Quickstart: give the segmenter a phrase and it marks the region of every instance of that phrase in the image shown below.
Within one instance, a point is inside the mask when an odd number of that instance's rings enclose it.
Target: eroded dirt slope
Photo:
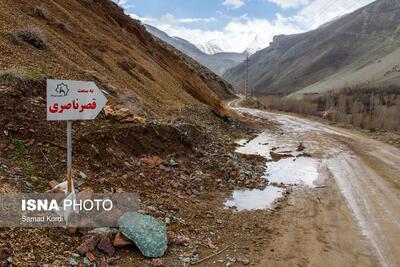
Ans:
[[[109,100],[126,106],[136,112],[158,115],[165,114],[169,109],[190,105],[208,104],[217,109],[221,109],[219,98],[228,98],[233,97],[230,86],[217,76],[177,51],[154,39],[138,21],[133,20],[109,0],[88,0],[68,1],[46,0],[39,1],[5,0],[0,2],[0,66],[2,70],[21,69],[33,76],[45,76],[60,79],[74,79],[91,80],[110,93]],[[23,41],[21,33],[31,35],[33,27],[33,32],[42,36],[43,43],[36,47]]]

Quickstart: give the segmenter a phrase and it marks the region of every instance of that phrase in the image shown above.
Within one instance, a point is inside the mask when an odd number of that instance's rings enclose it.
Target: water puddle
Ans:
[[[266,132],[262,132],[258,136],[244,144],[239,146],[236,150],[237,153],[245,154],[258,155],[271,160],[270,152],[272,151],[276,153],[289,153],[293,156],[299,156],[302,152],[295,151],[300,143],[301,142],[293,142],[293,140],[287,140],[283,135],[278,137]]]
[[[282,159],[276,162],[269,162],[265,165],[267,166],[266,173],[266,177],[270,183],[282,183],[288,185],[305,185],[309,187],[315,187],[314,181],[318,179],[319,173],[318,171],[320,162],[315,159],[307,157],[300,157],[296,158],[288,158]]]
[[[287,136],[284,134],[263,132],[253,139],[249,141],[243,139],[236,142],[239,146],[236,150],[237,153],[257,155],[261,156],[267,159],[271,159],[270,152],[286,154],[292,155],[294,157],[285,158],[275,162],[267,162],[264,178],[269,181],[269,185],[263,190],[254,189],[252,190],[237,190],[233,192],[232,198],[225,202],[225,207],[236,207],[237,211],[248,210],[270,209],[277,199],[282,197],[284,189],[276,186],[271,186],[271,184],[298,185],[314,187],[314,183],[317,179],[319,175],[318,168],[319,170],[320,161],[316,159],[308,157],[300,156],[303,152],[296,151],[299,143],[294,141],[292,137]]]
[[[238,190],[233,192],[232,199],[225,202],[225,207],[236,207],[237,211],[250,210],[269,209],[272,205],[278,198],[282,197],[282,193],[283,189],[278,187],[268,186],[263,190],[256,189],[252,190],[244,190],[240,191]]]

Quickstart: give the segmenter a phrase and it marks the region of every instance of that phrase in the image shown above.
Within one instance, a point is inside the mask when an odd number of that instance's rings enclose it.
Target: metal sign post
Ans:
[[[67,124],[67,190],[68,194],[72,192],[72,121],[69,121],[68,119]]]
[[[73,193],[72,162],[72,120],[92,120],[96,118],[105,105],[107,101],[104,95],[94,82],[61,80],[48,80],[47,81],[47,120],[52,121],[67,121],[67,193]]]

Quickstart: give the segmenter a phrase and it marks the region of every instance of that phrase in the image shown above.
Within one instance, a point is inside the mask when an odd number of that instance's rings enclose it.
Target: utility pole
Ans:
[[[245,98],[247,101],[248,96],[249,78],[248,80],[249,76],[249,58],[247,50],[246,53],[246,60],[245,64],[246,66],[245,87]]]

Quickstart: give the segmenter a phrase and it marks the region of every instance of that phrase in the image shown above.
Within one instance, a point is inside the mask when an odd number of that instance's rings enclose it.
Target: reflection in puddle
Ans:
[[[267,159],[271,159],[270,151],[277,153],[286,153],[291,150],[290,154],[294,156],[301,154],[301,152],[295,151],[300,143],[296,141],[291,140],[290,142],[284,139],[284,136],[279,135],[278,137],[266,132],[263,132],[257,136],[257,137],[238,147],[236,150],[237,153],[245,154],[258,155],[263,157]]]
[[[315,187],[314,182],[318,177],[319,161],[315,159],[306,157],[299,157],[297,158],[288,158],[282,159],[276,162],[269,162],[266,164],[267,168],[266,173],[266,177],[270,183],[281,183],[289,185],[299,184],[304,185],[311,187]]]
[[[289,153],[295,157],[281,159],[276,162],[268,162],[266,165],[266,170],[264,178],[268,180],[270,184],[273,183],[289,185],[302,185],[310,187],[314,187],[314,181],[318,178],[319,160],[307,157],[298,157],[302,152],[297,151],[298,142],[292,140],[286,140],[286,138],[292,138],[281,134],[276,135],[264,132],[253,139],[249,141],[243,139],[236,142],[239,146],[235,151],[239,153],[246,154],[259,155],[267,159],[271,159],[270,151],[277,153]],[[238,211],[246,210],[269,209],[274,201],[282,196],[284,189],[273,186],[268,186],[263,190],[237,190],[233,192],[233,197],[225,202],[225,207],[236,207]],[[311,144],[306,144],[310,146]]]
[[[230,207],[236,207],[238,211],[247,210],[267,209],[271,207],[275,200],[282,197],[282,188],[272,186],[268,186],[263,190],[257,190],[259,189],[239,191],[239,190],[233,192],[233,196],[232,199],[225,202],[225,206]]]

